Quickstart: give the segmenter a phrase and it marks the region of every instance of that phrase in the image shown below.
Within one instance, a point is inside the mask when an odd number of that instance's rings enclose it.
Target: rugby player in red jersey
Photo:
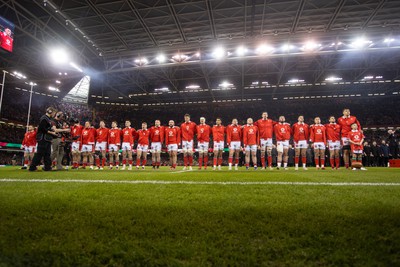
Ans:
[[[118,128],[118,125],[116,121],[113,121],[108,136],[108,145],[109,159],[110,169],[114,168],[113,167],[114,161],[115,158],[115,164],[117,170],[119,167],[119,151],[121,143],[121,129]]]
[[[200,124],[198,125],[196,130],[197,134],[198,147],[199,157],[199,170],[201,170],[203,163],[204,165],[204,169],[207,169],[208,157],[209,142],[210,140],[211,127],[205,123],[206,119],[202,116],[200,119]]]
[[[154,126],[150,128],[150,139],[151,143],[152,163],[153,169],[157,168],[158,169],[161,163],[161,153],[162,145],[164,141],[164,128],[165,127],[161,126],[160,120],[155,120],[155,124]]]
[[[351,125],[354,123],[358,124],[357,125],[359,130],[361,130],[361,126],[359,122],[355,116],[351,116],[350,113],[350,109],[347,108],[343,109],[343,116],[339,118],[338,119],[337,123],[341,126],[341,136],[343,148],[343,158],[346,169],[350,168],[349,167],[350,153],[350,143],[348,137],[348,135],[351,130]]]
[[[170,159],[170,167],[171,171],[176,169],[177,161],[177,157],[178,147],[181,142],[181,139],[180,128],[176,126],[173,120],[169,120],[169,126],[165,128],[165,134],[164,132],[165,139],[165,143],[167,147],[168,152]]]
[[[212,128],[213,141],[214,145],[213,151],[214,149],[213,169],[214,170],[216,170],[218,164],[218,170],[221,170],[222,161],[222,157],[224,148],[225,127],[221,124],[222,122],[220,118],[216,118],[216,126],[215,124]]]
[[[245,150],[245,156],[246,170],[250,169],[249,168],[250,160],[250,154],[251,156],[253,165],[255,170],[257,170],[257,149],[259,145],[259,138],[258,127],[254,125],[253,126],[253,121],[252,117],[247,119],[247,123],[243,128],[243,146]]]
[[[135,129],[131,127],[131,123],[130,120],[126,120],[125,123],[125,128],[121,131],[122,137],[122,161],[123,165],[121,169],[121,170],[125,170],[127,159],[129,164],[128,170],[132,170],[133,159],[132,154],[132,149],[136,135],[136,131]]]
[[[90,122],[86,120],[85,125],[86,126],[82,129],[81,140],[81,146],[82,160],[83,168],[86,168],[87,164],[88,162],[89,164],[91,169],[93,170],[93,154],[95,142],[96,130],[92,127]]]
[[[233,161],[233,157],[235,157],[235,170],[238,170],[239,156],[241,148],[242,132],[242,128],[239,124],[238,126],[238,121],[236,118],[232,120],[232,124],[228,126],[227,126],[226,130],[227,134],[227,144],[229,148],[229,170],[232,170]]]
[[[303,169],[307,171],[306,162],[306,151],[308,146],[309,134],[309,125],[305,123],[304,122],[304,116],[299,116],[298,118],[298,122],[294,124],[293,123],[292,130],[295,149],[295,170],[298,170],[299,160],[301,154]]]
[[[105,127],[105,123],[104,121],[100,121],[100,126],[96,131],[96,137],[95,154],[95,158],[97,169],[102,170],[103,170],[106,162],[107,143],[108,139],[109,129]],[[101,166],[100,163],[100,159],[101,161]]]
[[[184,160],[184,165],[183,170],[187,169],[192,170],[193,160],[193,144],[194,136],[196,133],[196,125],[194,122],[190,121],[190,115],[185,113],[184,118],[184,123],[181,124],[180,130],[181,134],[182,148]]]
[[[24,149],[24,164],[22,168],[23,169],[27,169],[33,157],[36,150],[37,141],[36,140],[36,131],[32,125],[28,125],[28,131],[25,133],[24,138],[22,142],[21,148]]]
[[[146,169],[145,168],[147,161],[147,156],[149,144],[150,130],[147,129],[147,124],[148,123],[144,122],[142,123],[142,127],[141,129],[137,131],[137,138],[138,142],[137,147],[137,154],[136,167],[138,170],[141,164],[141,159],[143,159],[142,162],[142,169]]]
[[[278,171],[281,167],[282,163],[283,160],[283,165],[285,170],[288,170],[287,169],[289,142],[291,135],[291,129],[290,124],[285,122],[285,117],[280,115],[279,119],[279,123],[275,124],[274,127],[274,132],[276,137],[277,145],[278,156],[277,161],[277,167]]]
[[[80,149],[81,142],[80,140],[83,127],[80,123],[78,119],[75,119],[74,124],[71,128],[70,134],[72,139],[71,150],[72,155],[73,167],[72,169],[78,169],[81,158]]]
[[[326,138],[326,131],[325,126],[321,124],[321,121],[319,117],[317,117],[313,120],[315,124],[311,125],[310,130],[310,140],[313,144],[315,160],[316,169],[318,170],[321,168],[323,171],[325,168],[325,160]]]
[[[254,124],[258,127],[260,139],[261,161],[262,169],[265,169],[266,166],[265,161],[265,154],[267,151],[269,169],[272,170],[272,147],[273,143],[272,138],[273,138],[274,126],[277,122],[273,121],[273,120],[268,118],[268,114],[267,112],[263,112],[262,114],[262,118],[255,122]]]
[[[340,143],[340,139],[341,125],[337,124],[334,116],[330,116],[329,119],[329,123],[325,124],[326,132],[327,145],[328,145],[330,156],[330,164],[333,170],[334,168],[339,169],[340,165],[340,150],[341,146]]]

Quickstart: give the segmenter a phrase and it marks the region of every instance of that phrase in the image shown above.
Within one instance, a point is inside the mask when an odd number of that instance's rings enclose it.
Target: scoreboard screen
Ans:
[[[12,52],[13,48],[14,30],[14,24],[4,18],[0,16],[0,47],[5,50],[11,52]]]

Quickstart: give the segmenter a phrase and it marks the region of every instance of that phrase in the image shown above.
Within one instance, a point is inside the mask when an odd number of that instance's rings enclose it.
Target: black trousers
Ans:
[[[38,165],[40,165],[41,160],[43,157],[44,166],[44,170],[46,171],[51,170],[51,163],[52,165],[51,158],[51,142],[43,141],[39,141],[37,147],[37,151],[34,156],[33,158],[29,169],[31,170],[35,170]]]

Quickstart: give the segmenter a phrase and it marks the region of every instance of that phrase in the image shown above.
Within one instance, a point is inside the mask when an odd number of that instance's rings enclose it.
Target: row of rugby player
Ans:
[[[120,129],[114,120],[110,129],[105,127],[105,122],[101,120],[99,129],[92,128],[90,122],[86,122],[84,127],[77,122],[71,128],[73,168],[78,168],[82,157],[82,164],[84,169],[88,164],[93,169],[95,155],[97,169],[103,169],[106,163],[106,154],[108,150],[110,168],[119,168],[119,152],[122,148],[122,170],[131,170],[133,163],[132,151],[135,141],[137,141],[137,153],[136,168],[145,168],[148,150],[152,153],[152,162],[153,168],[159,168],[161,160],[160,156],[162,144],[166,145],[170,158],[170,166],[172,170],[176,168],[178,147],[182,148],[184,163],[184,170],[192,170],[195,135],[197,139],[197,145],[199,169],[207,167],[210,138],[211,134],[213,138],[213,169],[221,169],[222,157],[226,138],[226,143],[229,149],[229,169],[238,169],[239,153],[243,150],[245,154],[246,169],[250,168],[250,158],[255,169],[257,169],[257,150],[260,150],[262,169],[268,168],[272,170],[272,153],[273,135],[275,135],[278,154],[277,167],[287,169],[289,141],[293,139],[295,150],[295,170],[298,170],[300,160],[304,170],[307,170],[306,163],[306,149],[310,141],[313,145],[316,169],[325,169],[325,149],[327,144],[330,151],[330,164],[333,169],[338,169],[340,164],[339,151],[343,147],[343,155],[346,168],[349,168],[350,152],[353,154],[352,163],[361,161],[363,136],[359,123],[356,117],[350,115],[350,109],[344,109],[343,114],[336,123],[335,117],[331,116],[328,124],[322,125],[319,116],[314,119],[315,124],[310,126],[304,123],[304,116],[298,116],[298,122],[291,126],[285,122],[285,116],[280,116],[278,121],[274,121],[268,118],[268,112],[262,112],[262,118],[253,123],[253,118],[247,119],[247,125],[239,126],[237,119],[233,119],[231,124],[225,127],[219,118],[215,119],[217,124],[212,127],[206,124],[205,118],[201,117],[198,125],[190,120],[190,115],[185,113],[184,120],[180,127],[175,126],[174,121],[170,120],[168,126],[162,126],[159,120],[155,120],[155,125],[149,129],[144,121],[141,129],[137,131],[131,127],[130,121],[125,121],[125,129]],[[32,127],[25,137],[23,144],[26,149],[32,148],[32,142],[27,141],[29,133],[33,133]]]

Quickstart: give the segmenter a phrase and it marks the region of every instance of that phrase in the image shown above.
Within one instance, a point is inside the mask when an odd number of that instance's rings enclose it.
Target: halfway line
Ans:
[[[61,179],[9,179],[0,179],[0,182],[16,182],[39,183],[93,183],[124,184],[160,184],[173,185],[177,184],[190,185],[282,185],[325,186],[400,186],[400,183],[377,183],[355,182],[283,182],[275,181],[255,182],[243,182],[227,181],[223,182],[211,181],[174,181],[152,180],[90,180],[68,179],[63,180]]]

